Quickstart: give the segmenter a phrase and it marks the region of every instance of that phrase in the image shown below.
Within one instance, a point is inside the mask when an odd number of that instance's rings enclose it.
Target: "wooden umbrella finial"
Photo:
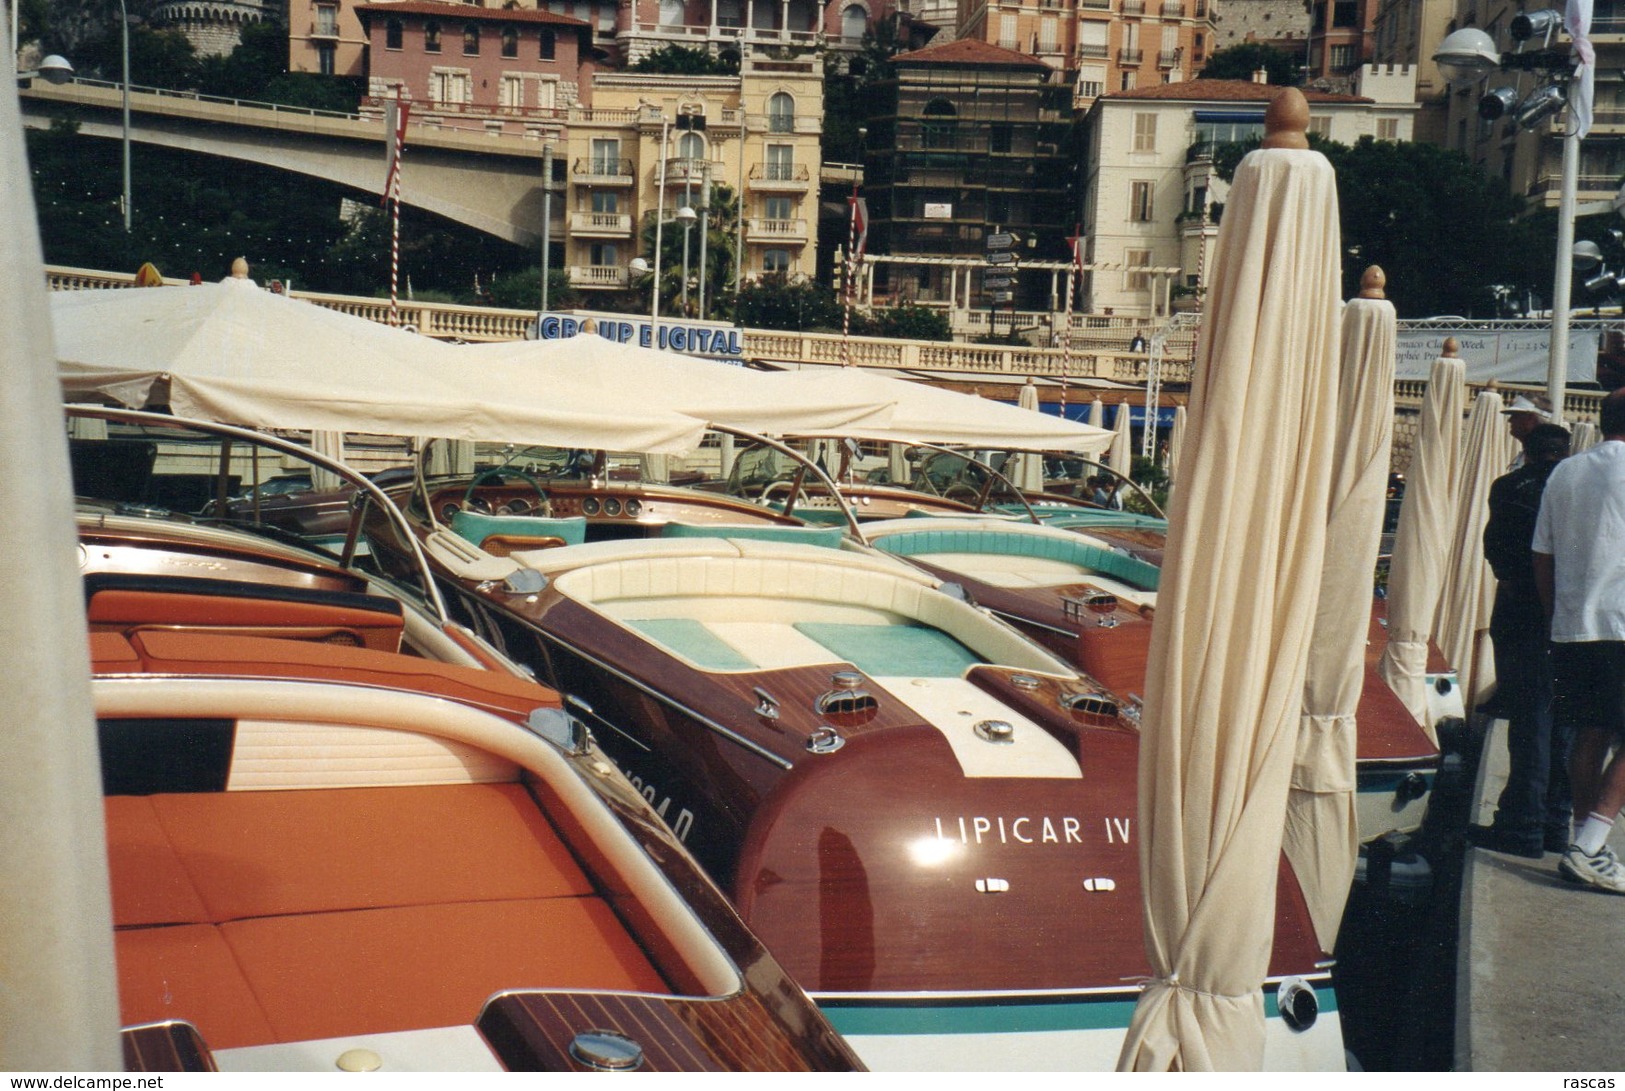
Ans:
[[[1300,90],[1288,87],[1283,89],[1272,99],[1265,116],[1266,135],[1262,143],[1263,148],[1308,149],[1307,135],[1309,116],[1307,100]]]
[[[1366,269],[1362,276],[1359,297],[1370,299],[1386,299],[1385,292],[1386,276],[1380,266],[1372,265]]]
[[[1453,358],[1457,356],[1459,348],[1459,343],[1456,337],[1452,336],[1446,338],[1443,345],[1442,356],[1449,358]]]
[[[246,279],[248,275],[248,264],[245,257],[236,257],[232,263],[230,273],[231,277],[237,279]]]

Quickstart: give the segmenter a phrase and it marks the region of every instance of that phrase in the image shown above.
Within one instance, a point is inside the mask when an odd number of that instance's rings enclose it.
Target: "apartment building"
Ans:
[[[1373,28],[1373,63],[1380,65],[1412,65],[1417,73],[1416,96],[1421,108],[1416,117],[1416,141],[1442,145],[1446,143],[1449,90],[1431,57],[1451,26],[1455,13],[1455,0],[1380,0]]]
[[[1082,290],[1083,310],[1099,313],[1153,317],[1166,314],[1182,299],[1198,299],[1205,286],[1228,185],[1215,173],[1214,150],[1221,144],[1262,136],[1265,110],[1278,89],[1258,81],[1199,80],[1106,95],[1095,101],[1085,120],[1085,173],[1082,216],[1088,261],[1097,267],[1085,274]],[[1307,89],[1311,131],[1350,145],[1363,136],[1406,142],[1412,138],[1414,112],[1414,69],[1367,66],[1356,73],[1358,94],[1338,94]]]
[[[1501,86],[1513,87],[1521,97],[1537,86],[1538,73],[1495,73],[1474,87],[1446,91],[1444,145],[1464,153],[1488,173],[1503,177],[1514,192],[1526,196],[1534,205],[1555,207],[1560,199],[1562,146],[1566,111],[1545,118],[1532,130],[1520,128],[1511,112],[1497,121],[1484,121],[1477,113],[1478,100],[1487,92]],[[1581,143],[1577,181],[1579,202],[1612,200],[1625,173],[1625,2],[1598,0],[1593,9],[1591,39],[1596,55],[1594,123],[1589,135]],[[1454,18],[1446,24],[1446,33],[1464,26],[1475,26],[1489,33],[1499,50],[1508,52],[1518,48],[1507,31],[1512,18],[1526,6],[1498,0],[1469,0],[1458,5]],[[1568,44],[1569,38],[1560,32],[1552,41],[1557,48]],[[1530,10],[1548,5],[1529,4]]]
[[[1023,256],[1053,258],[1065,253],[1065,239],[1071,232],[1074,203],[1066,196],[1072,165],[1064,146],[1070,123],[1070,89],[1063,74],[1034,57],[972,39],[961,39],[894,56],[894,78],[874,86],[869,116],[864,186],[870,217],[869,252],[894,257],[877,270],[876,289],[900,298],[948,301],[963,297],[951,259],[983,258],[987,234],[995,229],[1012,230],[1035,245],[1023,248]],[[918,256],[917,265],[897,260],[899,255]]]
[[[1194,77],[1214,50],[1214,21],[1216,0],[960,0],[958,35],[1029,55],[1059,71],[1075,73],[1074,93],[1080,110],[1100,95],[1177,82]]]

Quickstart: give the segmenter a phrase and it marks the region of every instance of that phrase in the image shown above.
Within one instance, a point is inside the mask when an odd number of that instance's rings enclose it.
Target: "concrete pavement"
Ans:
[[[1625,1070],[1625,898],[1571,885],[1557,878],[1557,854],[1534,860],[1468,847],[1464,864],[1458,953],[1456,1070],[1565,1072],[1582,1075]],[[1476,805],[1468,820],[1488,824],[1507,774],[1506,721],[1496,720],[1486,736],[1475,791]],[[1625,855],[1625,828],[1617,828],[1610,843]]]

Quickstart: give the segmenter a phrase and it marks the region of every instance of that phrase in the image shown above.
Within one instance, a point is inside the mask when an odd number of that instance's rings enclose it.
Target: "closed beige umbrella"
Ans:
[[[1307,105],[1300,91],[1279,91],[1267,111],[1265,147],[1247,155],[1236,171],[1217,242],[1205,321],[1193,369],[1187,462],[1173,506],[1149,657],[1139,765],[1140,854],[1150,981],[1140,997],[1119,1060],[1119,1069],[1244,1070],[1261,1066],[1265,1028],[1262,986],[1269,967],[1283,826],[1303,698],[1307,652],[1320,586],[1336,416],[1340,238],[1334,172],[1324,156],[1306,148]]]
[[[0,522],[0,547],[10,562],[0,567],[0,630],[8,652],[0,664],[0,696],[6,707],[4,758],[0,763],[0,1068],[10,1072],[110,1072],[123,1069],[102,799],[82,584],[76,561],[73,497],[42,260],[14,80],[7,70],[0,93],[0,201],[8,228],[0,237],[0,314],[7,335],[0,342],[0,452],[13,471],[0,478],[0,499],[17,517]]]
[[[1184,406],[1176,406],[1169,438],[1165,470],[1171,489],[1176,482],[1176,476],[1179,466],[1186,428],[1187,414]]]
[[[1104,428],[1104,402],[1097,396],[1090,404],[1087,423],[1093,427]]]
[[[1504,472],[1519,450],[1502,415],[1503,399],[1493,391],[1482,391],[1475,400],[1466,427],[1466,441],[1458,474],[1457,504],[1434,629],[1435,638],[1447,662],[1456,670],[1468,710],[1488,697],[1495,683],[1492,647],[1487,635],[1497,580],[1484,556],[1483,535],[1488,518],[1488,496],[1491,483]]]
[[[1465,385],[1465,364],[1456,357],[1457,341],[1448,337],[1443,354],[1434,363],[1421,408],[1419,424],[1395,537],[1387,591],[1388,639],[1379,664],[1380,675],[1432,737],[1425,680],[1428,645],[1443,584],[1446,556],[1456,511]]]
[[[1029,493],[1041,492],[1043,488],[1043,457],[1035,452],[1016,455],[1014,473],[1008,475],[1020,490]],[[1018,394],[1018,407],[1035,413],[1040,412],[1039,394],[1034,380],[1030,376]]]
[[[1110,468],[1127,479],[1132,477],[1132,438],[1131,409],[1127,402],[1118,402],[1114,423],[1114,432],[1107,456],[1107,463]]]
[[[1383,272],[1373,265],[1363,277],[1361,297],[1347,303],[1342,315],[1337,436],[1327,520],[1327,550],[1310,649],[1296,757],[1286,815],[1284,848],[1301,884],[1322,949],[1333,951],[1357,863],[1359,836],[1356,806],[1356,715],[1364,680],[1365,647],[1374,573],[1385,506],[1392,433],[1397,324],[1394,306],[1383,297]]]
[[[340,431],[316,430],[311,433],[311,447],[315,452],[342,462],[344,458],[344,433]],[[323,491],[336,489],[340,487],[341,482],[337,475],[327,470],[311,464],[310,471],[313,489]]]
[[[1600,433],[1595,423],[1588,421],[1579,421],[1572,425],[1570,449],[1570,454],[1577,454],[1596,446],[1600,439]]]

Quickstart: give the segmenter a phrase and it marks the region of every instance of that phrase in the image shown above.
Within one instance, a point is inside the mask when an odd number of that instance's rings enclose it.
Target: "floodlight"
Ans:
[[[1466,27],[1453,32],[1443,39],[1433,57],[1442,75],[1449,83],[1459,86],[1472,84],[1500,66],[1500,55],[1492,38],[1482,30],[1472,27]]]

